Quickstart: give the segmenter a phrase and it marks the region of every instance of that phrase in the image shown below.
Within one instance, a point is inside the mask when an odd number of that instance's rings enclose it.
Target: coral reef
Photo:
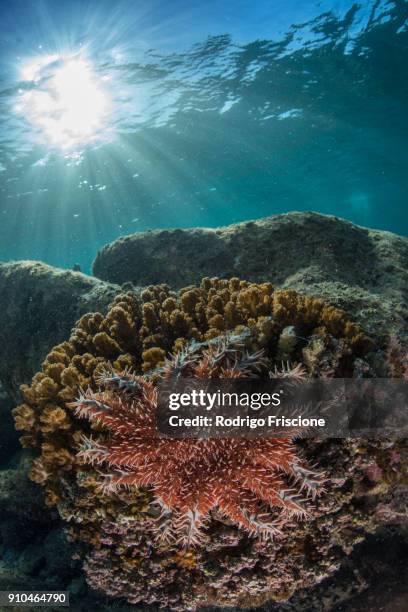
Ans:
[[[389,375],[394,378],[404,378],[408,379],[408,346],[404,346],[404,345],[399,338],[395,336],[391,336],[387,349],[387,359]]]
[[[403,521],[403,497],[396,494],[398,487],[403,487],[405,477],[394,461],[406,466],[406,444],[383,441],[339,440],[296,442],[296,452],[304,455],[305,465],[317,463],[328,477],[327,494],[315,498],[313,512],[308,521],[299,522],[294,514],[288,513],[279,538],[265,541],[258,535],[251,535],[214,508],[205,527],[206,541],[192,550],[158,544],[154,483],[130,489],[118,487],[101,493],[99,467],[86,463],[78,457],[84,437],[101,440],[109,433],[100,422],[78,418],[73,407],[81,388],[97,393],[102,377],[107,387],[100,397],[114,402],[116,392],[107,379],[106,372],[124,373],[130,369],[155,381],[170,352],[177,354],[173,367],[179,367],[188,342],[206,343],[230,330],[239,335],[250,329],[244,345],[247,351],[263,350],[269,364],[279,367],[281,359],[286,358],[305,367],[309,376],[349,376],[370,375],[370,366],[365,357],[373,344],[344,313],[321,301],[289,290],[279,292],[269,283],[254,284],[234,278],[229,280],[204,279],[198,287],[192,286],[175,293],[163,285],[148,287],[140,297],[131,292],[116,297],[106,315],[91,313],[81,318],[68,339],[51,350],[31,385],[22,387],[24,403],[14,410],[16,424],[23,433],[23,444],[38,450],[31,471],[32,479],[44,487],[46,503],[57,508],[67,527],[68,536],[77,543],[89,585],[112,597],[123,597],[132,604],[142,602],[171,609],[186,610],[213,604],[252,607],[269,600],[284,601],[298,588],[314,584],[337,569],[355,545],[382,521]]]
[[[146,489],[138,495],[120,491],[104,499],[96,492],[100,477],[69,462],[54,463],[50,446],[43,449],[49,463],[46,468],[38,454],[44,442],[75,456],[86,422],[78,426],[60,393],[71,397],[76,384],[69,374],[94,382],[93,372],[86,374],[84,353],[103,359],[102,368],[125,354],[123,339],[116,340],[121,349],[113,358],[103,353],[104,336],[96,341],[102,352],[97,354],[92,342],[60,350],[61,356],[53,355],[58,393],[47,403],[64,410],[53,415],[49,405],[42,424],[39,420],[46,402],[32,395],[18,425],[33,427],[25,432],[36,446],[36,470],[28,460],[19,464],[18,439],[11,431],[11,409],[20,384],[28,382],[53,346],[67,338],[74,323],[85,313],[98,310],[104,317],[109,302],[124,289],[78,273],[64,271],[36,262],[0,263],[0,460],[0,585],[2,589],[69,589],[74,610],[135,609],[125,599],[186,608],[221,602],[216,590],[225,589],[223,604],[253,607],[273,598],[266,608],[277,611],[334,609],[338,604],[347,610],[404,605],[407,549],[406,526],[407,449],[405,442],[329,441],[316,445],[299,443],[311,463],[318,462],[330,481],[325,499],[318,499],[311,521],[290,524],[283,537],[268,545],[248,538],[233,526],[214,520],[211,526],[211,543],[204,551],[197,548],[193,554],[161,554],[154,545],[155,533],[148,528],[150,518],[146,511],[153,500]],[[176,230],[141,233],[137,258],[133,249],[136,235],[116,242],[101,254],[98,275],[119,282],[130,280],[137,284],[168,282],[174,289],[216,272],[224,277],[240,274],[254,282],[273,281],[281,289],[292,288],[346,310],[349,317],[376,335],[375,363],[383,362],[382,337],[394,330],[399,337],[398,351],[389,351],[389,375],[402,375],[406,351],[408,266],[406,239],[391,234],[364,229],[338,219],[310,213],[294,213],[214,230]],[[339,371],[340,346],[326,337],[316,336],[303,341],[290,323],[279,334],[279,353],[275,333],[269,341],[277,359],[300,359],[315,376]],[[172,349],[164,337],[161,347],[147,341],[145,347],[127,350],[136,363],[144,363],[146,371],[163,361]],[[341,357],[348,373],[367,375],[364,360]],[[43,508],[40,489],[23,478],[30,469],[44,488],[48,502],[59,505]],[[75,542],[70,546],[62,536],[57,507]],[[88,583],[101,591],[101,597],[87,588],[80,573],[84,558]],[[66,362],[69,367],[76,355],[74,370],[65,372],[63,384],[58,378],[58,369]],[[71,552],[82,542],[77,560],[71,560]],[[106,593],[123,598],[123,603],[106,599]],[[356,609],[350,599],[357,593],[361,593]],[[385,521],[391,525],[378,531],[376,525]],[[268,314],[263,322],[266,333],[269,325]],[[95,334],[82,330],[88,340]],[[61,429],[53,428],[54,416]]]

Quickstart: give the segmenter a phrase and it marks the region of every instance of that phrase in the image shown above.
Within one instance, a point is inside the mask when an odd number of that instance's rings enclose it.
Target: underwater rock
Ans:
[[[355,547],[349,558],[334,576],[325,579],[311,589],[301,589],[286,603],[279,605],[270,604],[267,608],[268,612],[297,612],[301,611],[332,612],[371,612],[378,609],[384,612],[402,612],[406,610],[408,575],[406,560],[408,552],[408,534],[394,526],[386,526],[367,536],[363,542]]]
[[[0,463],[0,467],[3,464],[8,465],[11,457],[20,448],[11,413],[11,409],[13,408],[13,401],[2,387],[0,382]]]
[[[0,470],[0,520],[5,522],[5,519],[25,519],[34,522],[39,521],[44,514],[43,502],[41,493],[35,485],[29,480],[24,465],[14,469]],[[20,503],[24,497],[25,503]],[[4,528],[4,522],[0,527]]]
[[[119,289],[111,285],[77,272],[61,270],[35,261],[21,261],[0,264],[0,380],[3,390],[15,396],[20,384],[29,380],[51,347],[66,337],[76,320],[84,313],[95,310],[105,310]]]
[[[293,289],[319,297],[349,312],[365,330],[380,333],[400,332],[408,325],[408,239],[391,233],[361,227],[339,218],[310,212],[295,212],[213,229],[203,228],[158,230],[123,236],[100,250],[93,264],[94,275],[102,280],[120,284],[128,281],[140,286],[152,283],[167,283],[174,289],[198,282],[204,276],[217,276],[221,277],[239,276],[255,282],[271,281],[280,287]]]

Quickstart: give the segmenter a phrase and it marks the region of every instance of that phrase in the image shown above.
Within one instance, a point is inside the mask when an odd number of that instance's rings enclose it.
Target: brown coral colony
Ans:
[[[73,330],[69,340],[58,345],[50,352],[44,362],[42,371],[34,376],[31,386],[22,385],[22,394],[25,402],[14,410],[16,427],[23,432],[22,445],[40,448],[41,456],[35,461],[32,477],[37,480],[36,474],[41,471],[41,481],[46,487],[48,501],[55,501],[57,494],[54,483],[59,474],[72,468],[83,425],[77,422],[67,404],[75,400],[81,387],[97,389],[97,379],[109,366],[120,372],[128,368],[145,372],[163,364],[167,354],[177,352],[192,339],[199,341],[216,337],[229,330],[239,331],[245,326],[255,329],[251,349],[263,348],[272,362],[279,357],[279,338],[288,326],[293,326],[296,331],[296,345],[290,358],[295,361],[303,361],[317,338],[323,365],[310,365],[317,370],[310,375],[320,375],[318,369],[324,367],[328,375],[352,375],[353,356],[366,352],[369,342],[356,325],[348,321],[344,313],[315,298],[300,295],[294,291],[276,291],[270,283],[256,284],[234,278],[229,280],[205,278],[199,287],[191,286],[174,293],[165,285],[148,287],[139,298],[135,293],[122,294],[115,299],[107,315],[92,313],[83,316]]]

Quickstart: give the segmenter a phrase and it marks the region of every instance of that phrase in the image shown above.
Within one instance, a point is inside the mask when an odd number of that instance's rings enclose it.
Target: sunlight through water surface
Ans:
[[[308,210],[339,216],[358,224],[408,235],[407,195],[408,81],[408,2],[403,0],[370,0],[358,4],[353,0],[277,0],[273,1],[227,0],[188,1],[72,0],[68,2],[15,0],[0,4],[0,259],[38,259],[63,268],[79,264],[88,273],[97,250],[121,236],[161,228],[216,227],[269,215]]]
[[[39,129],[39,133],[54,145],[58,145],[64,149],[91,141],[97,138],[105,126],[109,109],[108,95],[103,88],[103,79],[97,77],[88,61],[77,57],[64,57],[56,55],[47,55],[25,64],[22,70],[22,77],[25,87],[20,90],[20,97],[15,108],[16,112],[23,114],[33,127]]]

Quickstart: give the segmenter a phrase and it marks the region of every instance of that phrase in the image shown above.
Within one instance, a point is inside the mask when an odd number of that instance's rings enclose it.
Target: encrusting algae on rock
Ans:
[[[153,387],[173,353],[176,366],[192,341],[205,347],[212,339],[245,336],[245,352],[262,351],[270,369],[281,368],[282,358],[303,369],[307,376],[352,377],[371,370],[365,358],[373,343],[343,313],[317,299],[289,291],[276,291],[270,283],[254,284],[234,278],[229,280],[208,279],[174,293],[165,285],[148,287],[140,296],[131,292],[116,297],[106,316],[94,312],[81,317],[68,340],[52,349],[30,385],[21,387],[24,403],[14,410],[16,427],[23,431],[22,445],[39,450],[30,477],[44,487],[46,504],[56,505],[71,538],[78,542],[78,552],[84,559],[84,570],[90,585],[110,596],[180,610],[194,609],[205,604],[255,606],[269,599],[285,600],[295,591],[336,570],[348,548],[380,520],[372,511],[377,488],[364,485],[366,462],[385,465],[392,453],[404,458],[405,445],[366,442],[364,453],[359,442],[347,440],[303,441],[289,446],[293,465],[298,465],[297,452],[307,466],[316,463],[327,478],[327,493],[316,497],[306,520],[300,523],[295,513],[286,512],[279,526],[279,538],[264,540],[261,533],[238,520],[236,512],[213,503],[206,508],[202,534],[194,547],[180,547],[172,541],[157,541],[158,518],[163,516],[153,475],[142,482],[135,479],[131,488],[101,487],[100,465],[87,462],[92,448],[108,448],[117,434],[81,404],[81,397],[103,397],[113,410],[116,390],[107,384],[107,373]],[[390,473],[382,489],[382,503],[387,506],[387,497],[399,473]],[[203,348],[197,357],[196,368],[203,368],[206,353]],[[171,511],[177,515],[182,507],[175,497]],[[274,505],[272,492],[267,499],[259,499]],[[170,472],[178,466],[169,461]],[[80,418],[75,408],[90,420]],[[199,489],[191,491],[193,501]],[[89,453],[83,444],[88,438]],[[122,401],[122,411],[129,405]]]

